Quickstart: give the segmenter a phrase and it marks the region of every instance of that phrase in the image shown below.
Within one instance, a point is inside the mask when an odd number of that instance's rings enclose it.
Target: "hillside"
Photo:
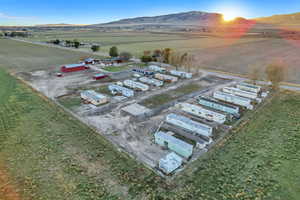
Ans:
[[[300,12],[298,13],[289,14],[283,15],[275,15],[268,17],[257,18],[256,20],[261,23],[273,24],[286,25],[300,25]]]
[[[101,26],[110,25],[129,25],[148,24],[152,24],[159,25],[157,24],[182,25],[213,25],[219,23],[222,18],[222,15],[217,13],[211,13],[196,11],[190,11],[192,12],[187,12],[172,14],[164,15],[149,17],[140,17],[134,18],[124,19],[117,21],[110,22],[105,24],[97,24]]]

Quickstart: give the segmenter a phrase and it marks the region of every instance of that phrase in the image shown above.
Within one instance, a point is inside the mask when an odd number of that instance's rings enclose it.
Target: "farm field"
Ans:
[[[234,39],[228,39],[213,37],[209,37],[193,33],[169,33],[147,32],[100,32],[89,30],[84,30],[80,31],[60,31],[36,32],[34,33],[35,37],[28,39],[35,41],[47,41],[51,40],[58,39],[70,40],[77,39],[83,42],[100,43],[101,47],[100,51],[108,52],[111,46],[117,46],[120,52],[123,51],[127,51],[131,52],[134,56],[141,56],[145,50],[150,50],[161,49],[169,47],[175,50],[186,51],[191,51],[208,48],[221,46],[225,46],[237,43],[248,43],[248,42],[264,40],[265,39],[251,38],[243,38],[238,40]]]
[[[20,42],[6,39],[0,39],[0,65],[7,67],[10,71],[19,72],[26,72],[36,70],[55,69],[59,69],[60,65],[66,64],[75,63],[79,62],[80,58],[84,56],[88,56],[89,54],[78,52],[71,51],[49,47]]]
[[[18,192],[26,199],[149,199],[244,199],[297,200],[300,194],[299,186],[300,162],[299,158],[300,150],[300,126],[299,122],[300,114],[300,94],[282,91],[281,96],[277,96],[265,107],[257,113],[252,113],[248,117],[252,119],[249,123],[244,123],[231,134],[230,138],[223,142],[210,152],[202,159],[196,161],[185,171],[173,180],[165,181],[124,154],[119,152],[108,142],[92,130],[61,110],[54,104],[41,97],[2,70],[0,70],[0,166],[5,166],[7,173]],[[4,195],[0,187],[0,199]]]

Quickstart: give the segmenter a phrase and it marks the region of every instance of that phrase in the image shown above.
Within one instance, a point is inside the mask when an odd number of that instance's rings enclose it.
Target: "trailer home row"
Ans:
[[[166,72],[166,69],[155,65],[150,65],[148,68],[153,71],[162,73]]]
[[[149,90],[149,86],[145,84],[131,80],[127,80],[123,81],[123,84],[128,87],[136,90],[147,91]]]
[[[208,139],[212,136],[213,130],[213,128],[205,124],[198,122],[192,120],[184,116],[172,113],[166,116],[166,122],[175,126],[180,127],[187,130],[197,134],[200,136],[202,136],[206,139]]]
[[[235,104],[236,105],[242,106],[250,110],[253,110],[252,100],[247,98],[237,96],[227,93],[219,91],[217,91],[213,93],[213,97],[216,99],[221,100],[226,102]]]
[[[199,117],[222,124],[226,121],[227,117],[226,114],[221,113],[199,106],[187,103],[180,103],[176,105],[182,110],[186,112],[195,116]]]

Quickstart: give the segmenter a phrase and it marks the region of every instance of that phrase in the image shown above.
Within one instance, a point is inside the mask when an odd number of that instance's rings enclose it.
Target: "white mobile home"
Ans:
[[[192,78],[192,73],[189,73],[182,71],[171,70],[170,73],[172,75],[177,76],[183,78],[187,78],[188,79]]]
[[[202,123],[197,122],[190,119],[186,117],[181,115],[177,115],[172,113],[172,114],[167,115],[166,120],[166,122],[175,126],[177,126],[190,131],[206,138],[210,138],[211,137],[213,132],[213,128],[209,126]]]
[[[119,86],[121,85],[112,84],[108,86],[108,88],[112,93],[113,94],[119,94],[117,93],[121,94],[126,97],[130,97],[134,96],[134,91],[125,87]]]
[[[128,87],[130,88],[139,90],[144,91],[145,91],[149,90],[149,86],[145,84],[138,82],[130,80],[126,80],[122,82],[125,84],[123,85]]]
[[[243,83],[238,84],[237,87],[238,88],[242,90],[253,92],[258,93],[261,91],[261,86],[259,86],[243,82]]]
[[[155,79],[146,77],[143,77],[139,78],[139,80],[140,82],[156,86],[157,87],[163,86],[164,82],[160,80]]]
[[[163,171],[167,175],[171,173],[177,169],[182,165],[183,161],[183,159],[175,153],[173,152],[171,153],[170,153],[165,157],[161,158],[159,161],[159,169]]]
[[[253,110],[253,107],[251,99],[246,98],[237,96],[227,93],[219,91],[217,91],[213,93],[213,97],[216,99],[224,101],[229,103],[233,103],[233,104],[245,107],[250,110]]]
[[[155,78],[163,81],[170,82],[177,82],[178,80],[178,78],[173,76],[162,74],[158,73],[154,75]]]
[[[227,118],[226,114],[224,114],[214,111],[208,109],[201,106],[197,106],[192,104],[186,103],[180,103],[176,105],[178,107],[182,110],[188,113],[205,119],[219,123],[223,124],[226,120]]]
[[[150,64],[149,69],[156,72],[164,73],[166,70],[166,69],[155,65],[151,65]]]
[[[258,97],[258,93],[242,90],[238,88],[230,87],[224,87],[223,90],[223,92],[229,93],[235,95],[247,98],[254,100],[255,100],[260,103],[262,100],[262,99]]]
[[[95,105],[99,105],[107,103],[109,100],[107,99],[109,98],[104,95],[96,92],[92,90],[88,90],[81,92],[81,98],[88,102],[89,102]]]

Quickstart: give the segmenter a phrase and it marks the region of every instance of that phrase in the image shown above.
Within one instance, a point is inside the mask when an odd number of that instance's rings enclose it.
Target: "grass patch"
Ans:
[[[110,66],[106,67],[103,69],[109,72],[118,72],[127,70],[129,67],[127,66]]]
[[[58,99],[58,102],[64,106],[65,107],[69,109],[73,109],[72,108],[80,106],[82,101],[80,97],[78,96],[70,96],[68,97],[63,97]]]
[[[201,90],[201,86],[197,84],[190,84],[188,85],[182,86],[176,89],[168,91],[168,93],[161,94],[155,95],[147,99],[146,99],[139,103],[149,108],[154,108],[174,100],[185,95],[196,91]]]

